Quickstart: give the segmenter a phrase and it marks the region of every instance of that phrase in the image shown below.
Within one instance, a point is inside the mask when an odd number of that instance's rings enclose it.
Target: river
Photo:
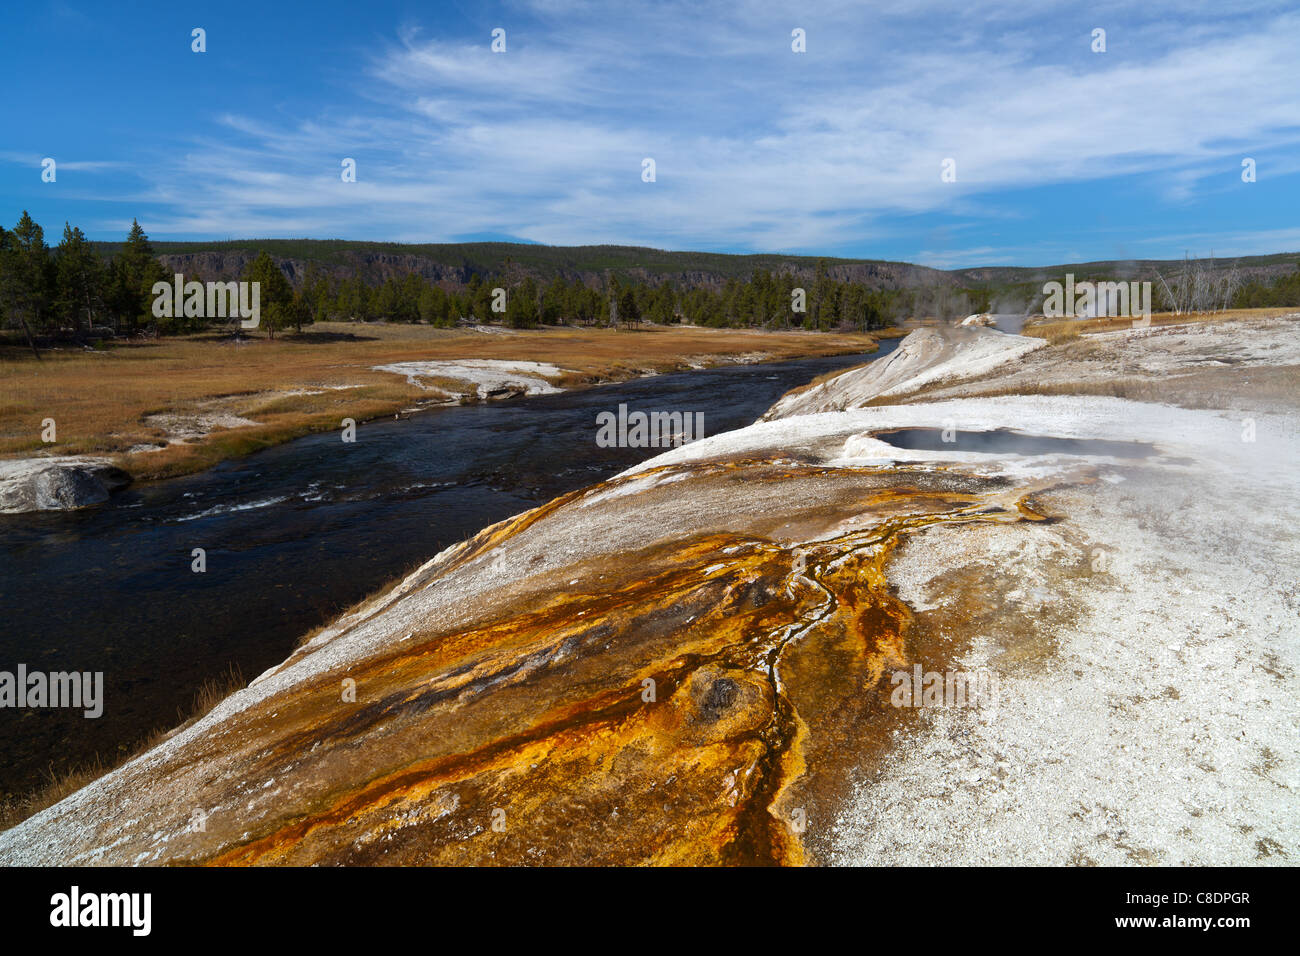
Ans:
[[[900,340],[885,339],[877,353],[703,370],[650,377],[614,385],[492,404],[448,407],[357,425],[356,442],[344,443],[337,432],[312,435],[191,476],[127,488],[98,509],[0,516],[0,670],[104,672],[104,713],[93,720],[72,709],[0,709],[0,765],[6,769],[0,794],[20,794],[39,784],[44,776],[94,761],[114,762],[154,728],[173,726],[188,713],[198,686],[234,667],[248,680],[285,658],[300,637],[398,575],[490,524],[621,471],[660,450],[597,447],[595,416],[626,403],[630,411],[703,412],[707,436],[751,424],[784,392],[821,374],[889,354]],[[194,549],[203,549],[206,571],[192,571]]]

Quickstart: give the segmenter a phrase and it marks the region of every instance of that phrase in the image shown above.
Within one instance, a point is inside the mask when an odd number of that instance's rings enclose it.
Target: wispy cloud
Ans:
[[[50,157],[56,159],[57,170],[89,172],[125,169],[129,164],[124,161],[67,159],[56,157]],[[37,153],[27,153],[7,151],[0,151],[0,162],[39,169],[47,157]]]
[[[1023,219],[1022,191],[1055,183],[1106,188],[1118,178],[1146,180],[1150,200],[1177,206],[1230,188],[1240,156],[1255,156],[1273,177],[1296,176],[1300,123],[1294,52],[1300,45],[1300,15],[1279,3],[1257,2],[1226,16],[1214,3],[1155,4],[1135,17],[1128,4],[1034,6],[979,0],[958,9],[924,0],[894,14],[841,2],[798,14],[767,3],[668,3],[612,12],[603,5],[540,0],[501,11],[508,52],[492,53],[487,27],[477,40],[394,24],[386,48],[357,54],[355,97],[288,120],[274,111],[233,110],[216,115],[129,191],[159,211],[151,220],[154,234],[286,235],[291,233],[434,241],[488,232],[559,244],[606,242],[746,250],[809,250],[871,244],[918,215],[966,225]],[[948,263],[1030,245],[977,240],[962,252],[915,245],[914,255]],[[1095,24],[1107,28],[1108,52],[1092,54],[1089,33]],[[357,160],[358,182],[339,181],[342,158]],[[790,51],[792,28],[806,29],[808,53]],[[656,160],[657,182],[640,179],[644,157]],[[941,182],[940,163],[956,162],[957,182]]]

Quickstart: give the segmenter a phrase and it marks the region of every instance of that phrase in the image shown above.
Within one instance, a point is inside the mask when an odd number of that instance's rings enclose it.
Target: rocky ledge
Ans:
[[[98,458],[64,456],[14,460],[0,460],[0,513],[18,513],[35,511],[76,509],[103,503],[114,492],[128,485],[131,480],[129,475],[106,459]]]

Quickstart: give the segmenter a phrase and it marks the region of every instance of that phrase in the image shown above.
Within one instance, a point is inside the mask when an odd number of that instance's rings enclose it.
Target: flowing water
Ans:
[[[104,714],[92,720],[71,709],[0,709],[0,795],[26,792],[45,774],[93,761],[113,762],[153,728],[172,726],[187,712],[200,685],[234,667],[249,679],[284,659],[300,637],[404,571],[485,526],[613,474],[660,452],[655,449],[597,447],[595,415],[626,402],[629,411],[702,412],[707,436],[750,424],[786,391],[821,374],[888,354],[900,340],[888,339],[877,353],[695,371],[510,402],[434,409],[400,420],[358,424],[356,443],[343,443],[338,432],[310,436],[198,474],[126,489],[99,509],[0,516],[0,670],[104,672]],[[206,572],[193,572],[194,549],[203,549]]]

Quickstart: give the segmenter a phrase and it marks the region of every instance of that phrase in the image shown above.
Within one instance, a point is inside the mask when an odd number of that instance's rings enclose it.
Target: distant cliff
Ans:
[[[169,270],[215,279],[230,279],[239,276],[262,249],[271,253],[296,285],[311,263],[333,278],[360,277],[370,285],[414,272],[431,281],[458,286],[467,283],[473,275],[531,277],[543,283],[557,277],[597,286],[609,276],[655,285],[667,280],[682,288],[721,288],[730,279],[748,280],[755,270],[794,274],[811,285],[816,280],[818,260],[806,257],[764,256],[730,256],[659,252],[625,247],[582,247],[567,249],[489,243],[464,246],[398,246],[383,244],[267,240],[234,245],[225,243],[199,248],[176,243],[154,243],[160,259]],[[893,289],[959,285],[960,276],[906,263],[823,259],[828,279],[860,283],[872,288]]]

